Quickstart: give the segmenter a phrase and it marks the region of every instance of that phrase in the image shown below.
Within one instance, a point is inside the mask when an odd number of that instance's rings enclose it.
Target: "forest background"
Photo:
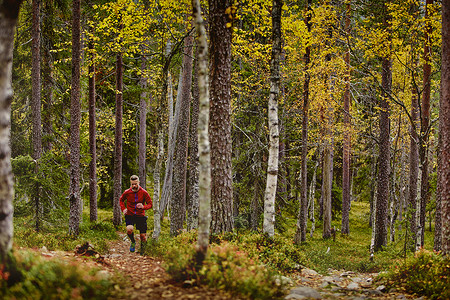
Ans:
[[[441,1],[285,1],[281,10],[281,28],[282,46],[279,59],[278,126],[279,133],[277,175],[274,212],[274,230],[266,226],[267,190],[265,186],[270,174],[270,129],[268,101],[274,76],[273,65],[272,1],[222,1],[227,33],[216,40],[210,32],[210,55],[229,50],[229,54],[210,61],[210,70],[228,67],[216,88],[211,82],[210,132],[212,169],[211,233],[221,233],[241,229],[261,230],[271,235],[287,232],[292,220],[298,221],[292,237],[297,245],[306,242],[308,230],[312,236],[317,225],[321,223],[323,239],[337,233],[352,234],[349,213],[354,202],[366,203],[363,219],[373,230],[370,254],[400,240],[408,252],[424,247],[441,251],[442,236],[440,196],[437,192],[438,128],[441,68]],[[154,216],[170,214],[170,232],[172,236],[197,227],[199,202],[197,126],[199,109],[197,54],[190,2],[170,1],[83,1],[80,6],[79,39],[74,39],[75,10],[65,1],[29,1],[23,3],[16,27],[13,66],[14,99],[11,105],[11,153],[15,187],[14,216],[31,216],[34,229],[43,232],[54,226],[64,226],[71,235],[78,235],[83,209],[89,209],[90,221],[97,220],[97,208],[113,210],[113,225],[120,226],[121,218],[117,202],[132,173],[141,176],[141,185],[151,191],[155,202]],[[215,28],[214,13],[204,14],[208,28]],[[79,82],[73,82],[74,62],[79,59]],[[154,239],[160,235],[160,218],[155,216]],[[425,230],[432,230],[434,238],[426,245]]]

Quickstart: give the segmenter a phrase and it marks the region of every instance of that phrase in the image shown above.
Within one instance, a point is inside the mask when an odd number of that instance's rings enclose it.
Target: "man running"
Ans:
[[[120,198],[120,206],[125,218],[127,234],[131,241],[130,252],[135,252],[136,242],[134,236],[134,225],[140,232],[141,247],[140,252],[142,255],[144,252],[147,239],[146,235],[147,227],[147,218],[144,211],[152,208],[152,201],[147,191],[139,185],[139,176],[133,175],[130,178],[131,187],[123,192]]]

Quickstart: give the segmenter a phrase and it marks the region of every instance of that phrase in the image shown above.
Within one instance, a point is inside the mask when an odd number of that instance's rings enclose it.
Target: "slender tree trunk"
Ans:
[[[346,86],[344,96],[344,110],[343,114],[344,118],[343,156],[342,192],[343,192],[342,208],[342,216],[341,233],[348,235],[350,231],[349,228],[350,196],[350,153],[351,149],[350,122],[350,50],[348,50],[345,55],[346,71]],[[350,3],[347,3],[345,21],[345,26],[346,34],[350,35]]]
[[[424,53],[423,80],[423,90],[421,108],[421,124],[420,137],[419,150],[421,174],[421,193],[419,214],[420,242],[417,246],[423,247],[424,241],[425,222],[426,212],[426,205],[429,199],[429,180],[428,151],[430,115],[431,70],[431,66],[430,62],[431,58],[431,42],[432,28],[428,19],[429,17],[429,6],[433,5],[433,0],[426,0],[425,16],[426,22]]]
[[[158,144],[157,142],[158,148],[157,157],[155,165],[153,177],[154,187],[153,201],[154,223],[154,229],[152,237],[154,240],[158,240],[160,235],[161,229],[161,223],[162,215],[160,209],[160,171],[162,167],[162,163],[164,152],[164,135],[161,127],[158,134]]]
[[[441,221],[442,229],[442,251],[445,255],[450,256],[450,0],[442,0],[442,53],[441,88],[439,129],[441,140],[438,154],[440,164],[438,165],[439,171],[438,185],[440,189],[439,193],[441,201],[441,205],[442,217]]]
[[[206,255],[209,242],[211,215],[211,167],[210,150],[208,130],[209,116],[209,98],[208,61],[208,52],[207,37],[204,22],[201,15],[200,0],[192,0],[194,20],[198,38],[198,61],[199,71],[198,75],[199,101],[198,135],[199,159],[199,211],[197,249],[197,264],[201,265]]]
[[[114,171],[113,210],[113,224],[117,226],[121,224],[122,220],[122,216],[119,201],[122,191],[122,144],[123,116],[123,58],[121,53],[116,54],[116,99],[115,132],[114,166]]]
[[[442,147],[441,143],[442,141],[441,132],[439,131],[438,141],[437,158],[437,178],[436,197],[435,220],[434,243],[433,250],[438,251],[442,251],[442,211],[441,196],[440,194],[442,189],[443,188],[439,185],[443,183],[439,180],[441,177],[441,173],[440,175],[441,169],[438,167],[443,163],[439,160],[442,158],[440,154],[439,156],[440,150],[438,150]],[[442,82],[441,85],[442,88]],[[441,95],[442,98],[442,92]]]
[[[90,221],[92,222],[97,220],[97,179],[96,168],[97,162],[96,139],[96,102],[95,95],[96,97],[95,65],[94,46],[92,41],[90,41],[89,46],[90,53],[89,78],[89,138],[90,152],[91,160],[89,166],[89,175],[90,215]]]
[[[307,220],[307,162],[308,140],[307,142],[308,134],[308,121],[309,99],[309,90],[310,76],[309,72],[310,56],[310,47],[308,46],[304,55],[305,63],[305,74],[303,94],[302,124],[302,147],[301,170],[301,192],[296,232],[294,238],[294,243],[299,244],[306,240]],[[312,11],[311,6],[312,0],[307,0],[307,9],[305,22],[309,33],[311,30],[311,23]]]
[[[213,233],[230,232],[234,228],[233,211],[232,170],[231,160],[232,156],[231,121],[231,56],[232,26],[229,26],[230,19],[225,12],[232,7],[233,0],[209,0],[210,47],[209,51],[210,57],[210,117],[209,130],[211,146],[211,210],[212,218],[211,229]]]
[[[39,175],[39,164],[42,153],[42,140],[41,105],[41,79],[40,72],[41,74],[40,53],[40,34],[41,30],[40,21],[40,0],[32,0],[32,24],[33,22],[32,31],[32,111],[32,136],[33,158],[35,162],[35,173]],[[36,231],[40,231],[43,211],[42,212],[41,189],[40,181],[38,179],[35,184],[33,199],[35,206],[35,227]]]
[[[332,209],[331,204],[332,206],[332,167],[333,163],[332,154],[332,145],[328,138],[325,142],[324,151],[324,160],[322,172],[323,174],[323,231],[322,236],[326,239],[331,237],[331,233]]]
[[[145,75],[141,75],[140,82],[140,86],[142,90],[140,95],[139,118],[139,171],[140,185],[146,190],[146,183],[147,179],[146,172],[146,146],[147,132],[146,128],[147,106],[147,79]],[[142,56],[141,61],[141,69],[143,72],[146,68],[146,58]]]
[[[309,194],[309,203],[311,204],[310,215],[311,224],[310,237],[313,237],[313,234],[315,230],[315,195],[316,187],[317,173],[317,169],[319,165],[320,159],[322,155],[321,152],[322,152],[320,146],[317,151],[318,155],[317,154],[317,159],[314,168],[313,177],[310,185]]]
[[[415,214],[416,216],[417,194],[417,188],[418,176],[419,164],[418,141],[418,136],[416,128],[417,124],[418,116],[418,94],[417,89],[413,87],[412,97],[411,102],[412,102],[411,109],[411,120],[413,123],[410,128],[410,140],[409,169],[409,186],[408,207],[408,211],[407,213],[408,217],[410,242],[408,248],[414,248],[416,238],[416,221]]]
[[[277,186],[278,172],[279,139],[278,116],[278,101],[280,86],[280,72],[279,68],[280,64],[281,44],[281,19],[283,0],[274,0],[272,8],[272,38],[273,42],[271,64],[270,62],[271,75],[270,94],[268,103],[269,133],[269,153],[267,175],[267,179],[264,204],[264,214],[263,231],[273,238],[275,231],[275,199]]]
[[[79,233],[79,226],[81,222],[81,208],[80,185],[80,124],[81,116],[80,85],[80,76],[81,30],[80,24],[81,10],[80,0],[73,0],[72,33],[72,79],[71,104],[70,113],[71,117],[70,136],[70,177],[69,198],[70,204],[69,227],[69,234],[77,236]]]
[[[391,81],[391,63],[389,57],[384,57],[382,61],[382,86],[383,90],[380,100],[380,110],[379,125],[380,129],[379,148],[379,169],[378,176],[377,197],[375,211],[376,209],[374,250],[377,251],[387,244],[387,231],[388,201],[390,193],[389,185],[390,171],[390,119],[390,109],[388,99],[388,93],[390,93]]]
[[[44,152],[51,150],[53,146],[52,138],[53,134],[52,122],[53,116],[52,105],[53,107],[53,92],[54,88],[53,77],[53,60],[51,54],[51,50],[53,50],[54,28],[54,17],[49,15],[56,15],[54,11],[54,5],[53,1],[45,1],[42,3],[43,13],[46,17],[42,19],[42,40],[41,44],[42,68],[42,90],[43,96],[42,98],[43,102],[42,121],[43,149]]]
[[[199,65],[199,48],[200,46],[197,38],[195,54],[194,77],[193,94],[192,101],[190,126],[189,145],[189,157],[188,180],[187,209],[187,230],[197,229],[198,227],[199,194],[199,167],[198,132],[199,104],[199,89],[198,85]]]
[[[12,67],[15,27],[18,16],[21,1],[0,2],[0,101],[0,177],[0,214],[2,217],[0,219],[0,264],[4,263],[12,247],[13,237],[13,177],[11,163],[10,133],[11,119],[11,111],[10,107],[13,97],[13,92],[11,84],[12,78]]]
[[[167,150],[167,157],[165,174],[161,200],[160,206],[161,216],[160,216],[162,221],[166,207],[170,204],[172,197],[173,178],[174,164],[176,145],[176,138],[181,109],[181,97],[182,75],[182,71],[180,71],[177,96],[175,107],[175,114],[173,111],[173,88],[171,74],[168,75],[167,98],[169,118],[168,117],[169,131]]]
[[[178,87],[181,91],[181,96],[176,102],[180,101],[180,110],[179,119],[177,123],[177,132],[175,142],[175,156],[173,172],[173,180],[171,206],[171,225],[170,229],[171,235],[178,235],[183,228],[186,214],[186,184],[187,162],[190,112],[193,60],[193,37],[191,33],[185,40],[185,47],[183,57],[182,85]]]

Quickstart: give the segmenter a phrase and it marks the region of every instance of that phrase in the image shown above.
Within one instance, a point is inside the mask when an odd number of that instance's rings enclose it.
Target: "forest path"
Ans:
[[[110,244],[109,254],[105,255],[106,269],[111,272],[118,272],[123,276],[124,284],[121,285],[121,289],[117,289],[111,299],[194,299],[213,300],[236,299],[224,292],[205,287],[185,287],[180,283],[173,282],[162,266],[162,262],[160,259],[147,256],[140,256],[139,252],[140,241],[136,243],[136,252],[133,253],[129,251],[130,243],[124,233],[120,233],[121,239]]]

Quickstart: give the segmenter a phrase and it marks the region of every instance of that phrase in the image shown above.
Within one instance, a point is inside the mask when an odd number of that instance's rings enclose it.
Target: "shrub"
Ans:
[[[48,260],[29,252],[19,252],[15,254],[15,268],[22,274],[13,280],[6,276],[0,276],[0,298],[5,299],[104,299],[108,297],[112,288],[112,283],[108,280],[99,275],[98,270],[79,267],[78,263],[62,261],[54,259]],[[3,275],[8,274],[5,271]]]
[[[223,240],[219,245],[211,245],[202,267],[196,267],[195,256],[195,246],[193,238],[193,233],[184,233],[175,238],[166,246],[165,265],[166,270],[176,281],[184,281],[188,280],[200,284],[206,284],[212,287],[226,290],[232,293],[242,296],[254,299],[277,299],[284,295],[284,288],[283,283],[276,284],[276,275],[274,271],[255,260],[249,257],[249,255],[231,243]]]
[[[414,257],[409,258],[395,265],[387,272],[380,276],[380,279],[386,281],[386,285],[390,287],[395,287],[403,289],[407,292],[419,295],[424,295],[432,299],[450,299],[450,258],[444,257],[438,253],[422,249],[416,253]]]

